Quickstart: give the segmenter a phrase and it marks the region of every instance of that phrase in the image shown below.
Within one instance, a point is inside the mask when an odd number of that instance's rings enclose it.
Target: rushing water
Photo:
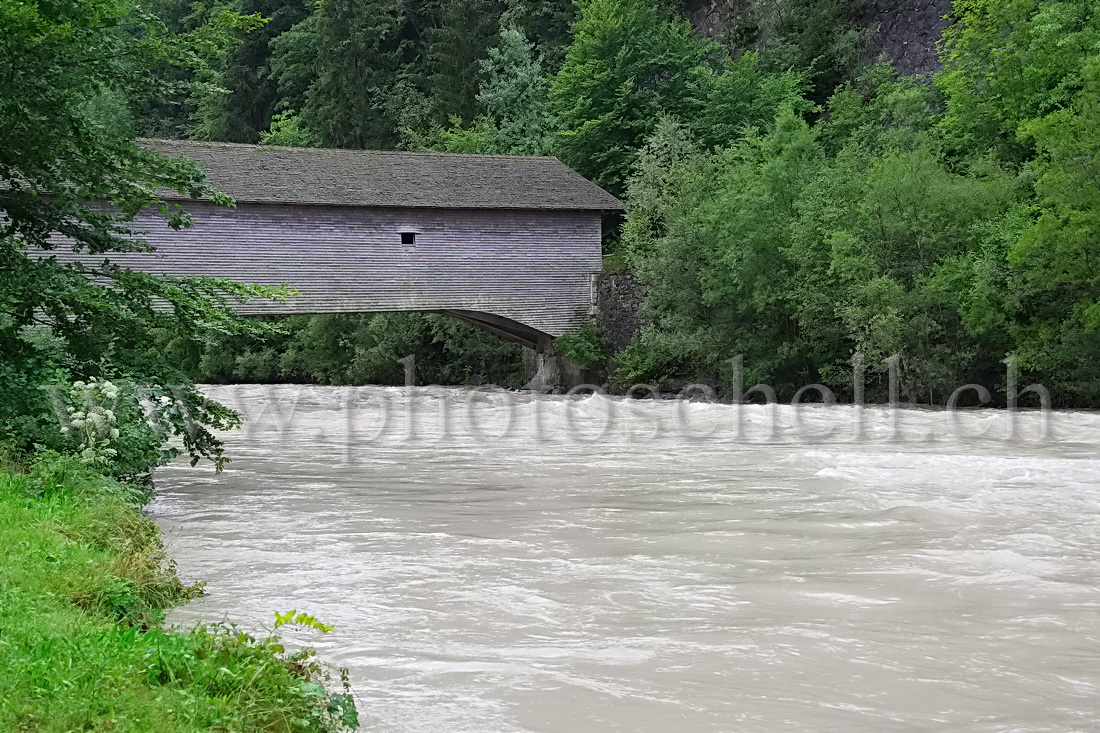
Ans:
[[[865,410],[861,419],[852,407],[770,408],[591,398],[581,400],[452,389],[222,387],[209,392],[252,416],[246,430],[227,437],[235,462],[222,476],[176,464],[160,470],[154,512],[185,577],[207,579],[209,595],[175,612],[177,623],[230,618],[251,626],[271,623],[273,611],[303,609],[338,628],[326,636],[299,634],[327,660],[349,668],[366,731],[1100,731],[1100,415],[1088,413],[1021,414],[1013,430],[1005,413],[971,411],[954,426],[945,412]]]

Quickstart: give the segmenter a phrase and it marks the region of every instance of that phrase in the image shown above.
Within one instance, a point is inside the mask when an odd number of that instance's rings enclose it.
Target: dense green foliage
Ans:
[[[321,684],[328,676],[307,651],[287,653],[275,638],[257,638],[229,626],[200,627],[186,633],[169,633],[160,628],[167,607],[202,593],[201,586],[181,585],[164,553],[157,525],[137,511],[145,496],[131,487],[106,479],[75,459],[41,453],[31,471],[21,475],[0,470],[0,545],[7,549],[0,557],[0,647],[0,729],[48,731],[105,730],[133,732],[195,730],[336,731],[355,724],[355,708],[346,692],[329,695]]]
[[[431,149],[459,152],[553,154],[624,197],[630,210],[620,240],[612,232],[606,246],[647,285],[646,327],[627,351],[614,357],[620,381],[689,377],[722,383],[729,359],[743,353],[749,376],[786,391],[821,380],[843,391],[855,353],[865,356],[873,395],[883,393],[887,358],[897,355],[906,399],[937,403],[962,383],[1002,384],[1004,356],[1015,352],[1027,376],[1046,383],[1064,405],[1100,403],[1100,375],[1091,358],[1100,342],[1100,286],[1092,264],[1097,235],[1096,134],[1100,21],[1087,0],[958,0],[940,52],[944,70],[933,78],[898,78],[888,67],[871,64],[861,0],[784,0],[743,3],[724,34],[705,40],[692,29],[678,5],[667,0],[554,0],[402,1],[155,0],[143,20],[191,51],[186,64],[167,53],[135,62],[155,71],[143,83],[103,84],[77,114],[126,128],[276,144]],[[422,381],[519,383],[519,352],[435,316],[381,315],[289,319],[282,334],[247,334],[234,325],[196,339],[169,323],[157,323],[156,335],[181,371],[203,380],[400,382],[400,357],[416,352]],[[10,371],[28,383],[52,375],[149,381],[147,368],[112,357],[113,371],[74,367],[59,318],[51,331],[8,330],[41,354]],[[196,172],[179,163],[165,172],[177,185],[202,187]],[[82,334],[123,332],[118,319],[76,329]],[[117,336],[110,348],[136,354],[146,331],[137,329],[132,350]],[[40,395],[22,414],[46,415]],[[148,186],[114,196],[139,201]],[[43,303],[28,290],[10,299]],[[25,416],[8,434],[32,430]]]
[[[668,119],[651,135],[628,186],[629,216],[623,241],[627,260],[648,286],[648,327],[621,359],[623,380],[690,375],[721,383],[728,358],[744,354],[748,380],[766,381],[787,394],[807,383],[824,382],[844,392],[855,353],[865,357],[874,396],[884,395],[888,358],[898,354],[905,400],[936,403],[967,382],[1004,386],[1004,356],[1018,352],[1020,367],[1052,389],[1061,404],[1100,404],[1100,374],[1093,359],[1100,344],[1097,283],[1091,260],[1097,256],[1100,162],[1096,123],[1100,100],[1100,17],[1081,1],[1002,3],[977,0],[956,3],[956,22],[944,40],[944,70],[933,83],[900,78],[877,66],[835,90],[816,125],[786,111],[770,133],[745,135],[731,146],[707,147],[687,125]]]
[[[490,50],[487,58],[480,62],[482,84],[477,97],[483,111],[471,125],[462,125],[456,117],[454,127],[434,131],[416,140],[418,146],[441,149],[449,152],[544,155],[553,153],[557,126],[549,94],[549,83],[542,62],[535,54],[534,48],[521,29],[509,24],[501,30],[499,47]]]
[[[649,0],[587,0],[582,3],[564,66],[552,85],[554,102],[561,112],[563,133],[561,143],[564,159],[584,175],[612,188],[624,179],[632,161],[632,151],[636,150],[660,114],[689,115],[695,98],[696,75],[702,72],[700,64],[713,50],[712,44],[695,35],[686,19],[674,17],[669,9]]]
[[[401,359],[410,354],[415,355],[417,384],[468,384],[491,383],[517,389],[523,382],[522,348],[447,316],[393,313],[373,315],[331,315],[290,317],[282,321],[283,334],[268,337],[230,336],[215,338],[199,346],[190,340],[165,336],[158,346],[195,380],[206,383],[260,382],[265,383],[315,383],[341,385],[375,384],[404,385],[405,373]]]
[[[104,399],[113,424],[98,423],[100,448],[85,458],[113,475],[135,474],[173,456],[165,441],[175,436],[196,460],[205,456],[223,464],[221,444],[210,431],[235,425],[235,414],[201,396],[173,363],[149,348],[153,332],[167,331],[198,340],[208,333],[261,334],[265,325],[235,316],[232,305],[254,297],[285,297],[281,291],[211,279],[159,278],[122,269],[109,262],[110,252],[140,250],[146,245],[129,236],[131,219],[143,207],[161,211],[167,226],[178,228],[190,223],[185,211],[161,198],[164,191],[228,203],[228,199],[206,185],[203,171],[190,160],[164,158],[134,143],[129,123],[133,110],[157,95],[165,82],[149,71],[166,69],[196,77],[181,87],[195,96],[212,93],[202,78],[235,32],[256,27],[261,21],[222,10],[184,34],[173,32],[166,23],[125,2],[40,4],[0,1],[4,41],[0,46],[0,396],[0,439],[24,452],[36,445],[84,454],[88,443],[66,429],[71,412]],[[61,246],[93,256],[84,264],[64,264],[47,255]],[[72,384],[98,380],[115,381],[108,394],[90,386],[73,393]]]
[[[325,0],[313,4],[294,0],[201,0],[186,5],[179,0],[152,0],[150,8],[176,31],[185,31],[227,7],[244,14],[257,13],[270,20],[260,29],[239,35],[243,43],[220,53],[211,63],[213,75],[206,75],[227,93],[210,95],[181,89],[171,104],[150,105],[136,121],[140,131],[237,142],[258,142],[276,114],[302,114],[311,139],[322,145],[372,148],[417,147],[439,139],[439,133],[453,122],[467,124],[486,112],[483,90],[485,63],[504,42],[500,32],[505,27],[516,28],[534,47],[550,74],[560,66],[568,44],[569,28],[575,13],[572,0],[537,2],[526,0],[442,0],[383,2],[379,0]],[[173,73],[172,80],[198,80],[200,75]]]
[[[405,20],[401,5],[380,0],[330,0],[319,5],[315,21],[316,57],[316,76],[305,97],[303,119],[322,145],[350,148],[391,148],[396,142],[397,120],[391,98],[393,90],[390,85],[400,70]]]
[[[322,0],[306,11],[294,3],[239,7],[271,14],[272,21],[215,65],[233,100],[245,90],[235,81],[254,73],[253,99],[233,101],[236,110],[268,110],[268,123],[242,123],[219,139],[262,138],[270,144],[428,148],[455,152],[553,154],[625,199],[630,209],[620,241],[612,231],[606,246],[647,285],[646,326],[631,348],[615,357],[619,381],[688,377],[722,383],[729,358],[744,353],[749,378],[768,381],[784,393],[823,379],[842,391],[857,352],[867,360],[872,395],[883,393],[887,358],[897,355],[905,399],[939,403],[956,387],[976,380],[993,387],[1004,381],[1002,358],[1016,352],[1026,373],[1050,386],[1063,404],[1100,404],[1100,375],[1091,358],[1100,342],[1100,287],[1091,262],[1097,242],[1096,128],[1100,19],[1088,0],[957,0],[940,51],[943,71],[931,78],[897,78],[886,65],[873,65],[864,0],[746,0],[721,35],[702,39],[670,0],[375,2],[371,0]],[[188,369],[209,379],[396,380],[397,349],[383,357],[380,348],[426,348],[403,337],[403,324],[387,317],[376,321],[369,337],[349,336],[363,321],[336,319],[346,347],[333,350],[320,337],[311,367],[302,340],[222,339],[221,367]],[[431,352],[469,364],[492,364],[491,350],[469,340]],[[221,7],[204,0],[185,13],[165,4],[165,16],[187,31]],[[214,134],[208,106],[193,95],[179,106],[193,111],[192,134]],[[356,366],[320,368],[320,352]],[[471,371],[438,371],[440,377],[476,379]]]
[[[271,43],[309,16],[310,4],[304,0],[289,2],[282,0],[241,0],[240,11],[245,14],[258,14],[267,20],[262,27],[245,34],[240,44],[228,49],[220,66],[218,81],[225,92],[205,96],[195,131],[198,137],[231,142],[255,142],[276,113],[285,111],[281,104],[282,81],[273,73]]]
[[[870,3],[865,0],[748,0],[743,6],[741,21],[730,28],[728,41],[736,47],[759,52],[767,61],[768,68],[773,70],[802,69],[813,83],[808,97],[816,103],[824,102],[837,85],[857,76],[862,65],[866,63],[870,29],[861,25],[860,18]],[[902,15],[905,10],[895,9],[889,12]]]
[[[555,349],[570,362],[583,369],[592,369],[605,368],[611,355],[611,349],[608,343],[606,336],[598,325],[593,323],[587,323],[582,326],[566,333],[555,340]]]
[[[996,3],[983,0],[963,0],[954,3],[957,22],[945,32],[943,58],[945,69],[936,81],[945,93],[945,110],[940,123],[948,133],[948,140],[959,151],[975,152],[990,149],[1004,159],[1024,161],[1031,151],[1025,140],[1020,140],[1021,124],[1070,105],[1081,89],[1086,68],[1100,50],[1100,24],[1094,4],[1085,0],[1010,0]]]
[[[731,142],[730,132],[744,124],[771,125],[773,103],[802,104],[802,92],[813,101],[823,101],[837,84],[850,77],[865,58],[865,33],[857,23],[865,4],[862,0],[789,0],[747,3],[742,19],[720,42],[699,38],[671,0],[442,0],[383,2],[379,0],[324,0],[310,5],[295,0],[219,0],[152,0],[152,7],[174,30],[185,31],[227,7],[269,19],[260,29],[241,34],[242,44],[221,53],[208,80],[218,83],[227,94],[179,94],[173,116],[163,106],[137,120],[144,130],[183,133],[206,139],[257,142],[278,114],[302,114],[308,139],[322,145],[358,147],[428,147],[461,151],[552,152],[562,155],[588,175],[615,187],[623,181],[635,152],[661,113],[674,113],[692,122],[709,142]],[[498,140],[481,134],[495,127],[506,129]],[[556,138],[551,148],[542,137],[548,132]],[[534,131],[517,130],[517,126],[535,124]]]

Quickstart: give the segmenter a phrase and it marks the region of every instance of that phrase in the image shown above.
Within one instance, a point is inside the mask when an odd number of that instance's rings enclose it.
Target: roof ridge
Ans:
[[[351,148],[271,145],[252,143],[238,143],[219,141],[207,141],[165,138],[143,138],[136,138],[140,142],[179,144],[192,145],[198,147],[221,147],[243,149],[284,151],[298,153],[312,153],[333,152],[381,155],[471,158],[496,158],[510,160],[550,160],[561,163],[557,156],[547,155],[509,154],[493,153],[465,153],[441,151],[416,151],[361,149]]]
[[[195,159],[206,168],[211,184],[240,201],[332,205],[454,208],[588,210],[622,210],[622,202],[553,156],[490,155],[423,151],[378,151],[329,148],[309,148],[141,137],[138,143],[156,152]]]

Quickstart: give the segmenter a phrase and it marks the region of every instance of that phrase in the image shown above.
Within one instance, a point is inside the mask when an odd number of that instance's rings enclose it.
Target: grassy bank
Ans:
[[[229,626],[210,626],[183,633],[167,632],[160,627],[168,607],[201,593],[201,587],[182,585],[165,553],[157,525],[141,514],[142,491],[104,478],[71,458],[47,454],[24,472],[0,468],[0,676],[0,730],[89,731],[332,731],[355,724],[351,696],[326,692],[324,672],[308,652],[286,653],[275,638],[257,638]]]

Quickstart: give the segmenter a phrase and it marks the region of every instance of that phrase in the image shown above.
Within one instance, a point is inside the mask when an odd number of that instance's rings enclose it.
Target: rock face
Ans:
[[[951,10],[951,0],[867,0],[861,22],[869,33],[867,52],[872,60],[890,62],[901,75],[922,75],[936,72],[940,68],[935,46],[947,24],[945,17]],[[753,26],[762,0],[680,0],[685,13],[699,33],[722,42],[733,41],[731,29],[740,26]]]
[[[597,323],[605,331],[614,351],[622,350],[628,345],[641,323],[639,313],[644,295],[643,287],[634,275],[625,271],[600,275],[597,288]]]
[[[728,38],[730,28],[737,25],[753,25],[753,9],[751,0],[681,0],[685,12],[698,34],[721,41]]]
[[[939,71],[940,65],[936,52],[937,43],[948,24],[946,17],[951,10],[951,0],[873,0],[868,5],[864,18],[866,26],[872,31],[871,50],[878,60],[890,62],[901,75],[923,75]]]

